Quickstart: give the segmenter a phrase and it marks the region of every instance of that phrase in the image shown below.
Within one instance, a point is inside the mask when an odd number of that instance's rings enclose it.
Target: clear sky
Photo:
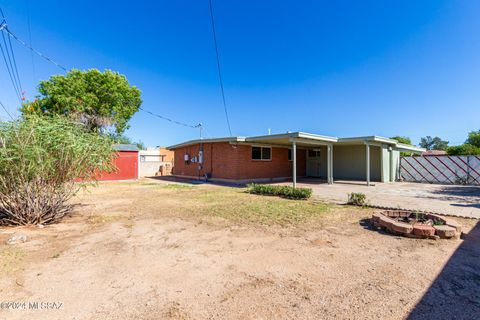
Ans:
[[[480,129],[480,0],[451,1],[432,0],[412,1],[349,1],[213,0],[220,54],[227,102],[233,135],[267,135],[269,127],[273,133],[300,131],[343,137],[375,134],[383,136],[407,135],[417,144],[422,136],[437,135],[456,144],[463,143],[468,131]],[[24,40],[29,41],[28,22],[30,17],[31,39],[34,47],[69,68],[108,68],[125,74],[130,82],[141,89],[144,109],[187,123],[203,123],[208,137],[228,136],[219,86],[209,13],[208,0],[144,1],[70,1],[0,0],[10,29]],[[139,111],[132,119],[127,135],[150,146],[167,145],[198,137],[198,131],[166,122]],[[36,56],[32,59],[29,50],[13,43],[23,87],[30,99],[35,95],[36,82],[62,71]],[[0,100],[12,111],[18,107],[4,64],[0,61]],[[0,110],[0,117],[5,118],[5,113]]]

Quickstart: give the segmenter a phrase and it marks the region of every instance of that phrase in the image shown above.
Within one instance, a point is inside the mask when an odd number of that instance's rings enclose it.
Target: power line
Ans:
[[[223,81],[220,64],[219,54],[217,41],[215,24],[212,6],[212,0],[209,0],[209,7],[211,19],[212,30],[216,56],[217,67],[220,85],[224,110],[230,136],[232,136],[232,133],[228,114],[225,96]]]
[[[27,0],[27,22],[29,37],[29,42],[30,46],[32,46],[32,42],[31,25],[31,15],[30,4],[30,0]],[[30,51],[31,56],[32,70],[32,74],[34,82],[36,81],[36,73],[34,59],[33,51]]]
[[[139,110],[141,110],[151,115],[159,118],[170,122],[175,124],[191,128],[201,128],[202,126],[202,124],[192,125],[177,121],[152,112],[139,107]]]
[[[6,26],[5,25],[4,29],[11,37],[30,50],[44,59],[50,62],[58,67],[64,71],[68,71],[67,68],[48,57],[46,56],[42,53],[35,49],[19,38]]]
[[[5,31],[6,25],[4,20],[0,26],[0,30],[5,48],[5,50],[4,50],[2,45],[0,42],[0,50],[2,54],[4,62],[15,92],[15,93],[21,104],[21,99],[20,90],[17,84],[17,83],[9,53],[8,48],[3,31],[4,29]]]
[[[16,61],[10,37],[8,37],[8,40],[10,49],[13,62],[14,67],[15,69],[15,73],[18,81],[18,85],[22,95],[23,97],[23,90],[20,79],[19,75]]]
[[[14,120],[13,116],[11,114],[0,100],[0,105],[1,105],[3,109],[12,120]]]
[[[3,42],[5,49],[5,53],[2,47],[1,49],[3,58],[7,68],[13,86],[20,103],[21,105],[22,101],[23,89],[21,83],[15,56],[11,42],[11,41],[7,34],[8,42],[8,46],[5,37],[4,30],[7,28],[6,19],[3,11],[0,7],[0,13],[3,19],[0,25],[0,30],[2,37]]]

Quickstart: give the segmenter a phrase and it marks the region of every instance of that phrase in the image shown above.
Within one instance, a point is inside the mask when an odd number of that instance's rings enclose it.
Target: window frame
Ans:
[[[252,145],[251,148],[251,161],[272,161],[272,151],[273,151],[271,146],[264,146]],[[253,156],[253,148],[260,148],[260,159],[254,159]],[[270,149],[270,158],[268,159],[264,159],[263,156],[263,149],[267,149],[266,148]]]

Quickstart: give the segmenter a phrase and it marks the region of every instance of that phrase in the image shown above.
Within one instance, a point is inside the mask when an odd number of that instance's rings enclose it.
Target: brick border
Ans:
[[[371,220],[372,226],[377,229],[382,229],[390,233],[411,238],[446,239],[459,239],[462,233],[462,227],[454,220],[442,217],[436,214],[429,214],[419,213],[426,215],[427,218],[435,221],[441,221],[442,225],[415,224],[411,224],[395,220],[395,218],[401,217],[408,217],[415,211],[407,210],[385,210],[383,211],[373,213]]]

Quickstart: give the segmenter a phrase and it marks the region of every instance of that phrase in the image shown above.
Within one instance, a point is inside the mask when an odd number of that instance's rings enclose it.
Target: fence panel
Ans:
[[[476,156],[456,156],[440,155],[442,156],[402,157],[400,163],[400,177],[403,181],[429,183],[446,184],[465,184],[480,185],[480,157]]]

